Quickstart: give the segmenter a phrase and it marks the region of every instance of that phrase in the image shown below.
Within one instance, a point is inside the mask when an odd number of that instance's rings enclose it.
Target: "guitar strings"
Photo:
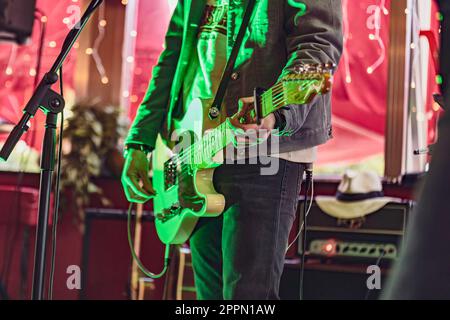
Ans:
[[[200,141],[193,144],[183,151],[183,155],[177,159],[176,159],[180,165],[188,165],[191,171],[196,163],[195,154],[200,154],[201,163],[206,162],[206,159],[214,157],[210,155],[212,152],[205,156],[205,150],[217,152],[221,150],[216,151],[215,144],[218,140],[219,136],[223,138],[224,136],[223,130],[226,123],[224,122],[211,133],[204,136]],[[270,89],[261,95],[261,99],[263,106],[266,105],[268,100],[271,99],[275,110],[287,102],[286,97],[293,93],[296,89],[284,89],[284,82],[280,82]],[[319,80],[321,80],[314,75],[306,75],[309,78],[301,77],[302,80],[308,83]],[[178,177],[179,179],[183,179],[190,175],[189,172],[183,171]],[[298,80],[300,77],[294,78],[290,81]],[[211,138],[215,137],[214,142]],[[190,163],[186,162],[191,159]],[[224,137],[227,137],[226,132]]]
[[[192,145],[188,148],[184,150],[184,154],[176,160],[180,162],[185,162],[190,159],[193,155],[193,151],[197,151],[201,146],[202,150],[211,148],[207,145],[211,143],[210,142],[212,135],[217,136],[217,133],[211,133],[204,136],[201,142],[198,142]],[[274,104],[274,108],[278,108],[279,105],[283,105],[285,100],[285,95],[290,95],[295,89],[288,89],[287,91],[283,90],[282,84],[280,84],[275,87],[276,88],[275,93],[278,93],[273,97],[277,97],[271,102]],[[262,95],[262,99],[268,99],[269,93],[271,92],[267,91],[264,98]],[[202,158],[208,158],[211,156],[205,156],[201,150]],[[220,127],[216,128],[217,129]]]
[[[221,131],[220,135],[223,136],[223,126],[227,125],[224,121],[220,126],[216,128],[216,133],[212,133],[208,134],[203,137],[201,142],[198,142],[192,145],[184,151],[186,153],[177,159],[177,160],[180,165],[188,166],[189,171],[184,170],[178,175],[178,179],[183,180],[192,176],[190,171],[194,169],[195,165],[208,162],[206,159],[210,159],[214,156],[209,155],[205,156],[204,150],[212,151],[216,152],[214,147],[214,143],[210,143],[211,135],[219,136],[218,135],[217,131]],[[195,150],[199,151],[201,161],[198,164],[195,160]],[[291,94],[294,89],[285,91],[287,95]],[[278,99],[278,101],[282,102],[284,99]],[[191,160],[191,163],[187,162],[187,160]],[[201,148],[202,150],[197,150]],[[283,105],[282,103],[279,105]]]
[[[204,143],[208,144],[208,139],[209,135],[212,135],[212,132],[211,134],[205,135],[200,143],[199,141],[195,144],[184,150],[186,154],[178,159],[179,161],[184,162],[193,156],[189,153],[192,153],[193,149],[200,145],[201,144],[202,149],[206,149],[204,147]],[[276,95],[273,97],[278,97],[273,101],[276,102],[275,107],[276,108],[278,107],[278,103],[282,103],[285,92],[283,90],[282,84],[278,84],[278,85],[274,87],[277,88],[273,91]],[[266,95],[267,96],[269,92],[267,92],[262,96]],[[291,92],[287,92],[288,94]]]
[[[179,161],[184,162],[190,158],[192,157],[192,151],[197,151],[193,149],[201,145],[202,149],[205,149],[204,143],[208,144],[210,136],[216,135],[216,133],[211,133],[204,136],[201,142],[198,142],[192,145],[188,148],[184,150],[185,154],[179,158],[178,159]],[[279,88],[274,92],[279,94],[275,95],[277,98],[273,100],[274,108],[278,108],[278,106],[283,104],[283,102],[285,99],[285,94],[291,94],[293,90],[292,89],[285,92],[281,86],[282,85],[277,85],[281,88]],[[205,157],[201,156],[203,157],[201,158],[207,158]],[[205,147],[208,148],[208,146]]]
[[[177,159],[176,159],[179,163],[191,166],[196,164],[195,157],[196,151],[201,154],[201,162],[207,162],[203,160],[212,157],[209,155],[205,156],[204,151],[205,149],[209,151],[214,150],[214,154],[215,152],[214,143],[211,143],[211,137],[214,136],[218,137],[218,132],[221,131],[220,134],[222,137],[223,133],[222,134],[223,127],[219,131],[220,126],[216,128],[216,132],[210,133],[204,136],[200,142],[195,143],[188,148],[183,151],[183,155]],[[283,90],[284,88],[282,84],[278,84],[275,93],[277,98],[272,101],[275,109],[280,105],[282,105],[285,100],[285,95],[289,95],[293,93],[294,89]],[[193,163],[187,163],[186,164],[187,160],[194,160]],[[184,178],[185,175],[189,175],[186,173],[182,173],[181,178]],[[265,92],[267,93],[265,99],[269,96],[269,92]],[[221,126],[226,125],[225,121]],[[201,147],[202,150],[197,150]],[[214,140],[217,141],[217,139]]]
[[[268,99],[272,99],[272,103],[275,109],[282,105],[286,103],[285,99],[286,95],[290,95],[294,89],[284,90],[284,82],[280,82],[266,92],[261,96],[261,100],[264,104]],[[190,159],[195,159],[195,154],[194,156],[193,151],[199,151],[197,149],[202,148],[202,150],[209,148],[213,149],[214,145],[210,146],[211,144],[211,137],[216,136],[218,133],[212,133],[203,137],[200,142],[195,143],[188,148],[183,152],[186,153],[177,160],[183,163]],[[306,74],[307,78],[303,77],[295,77],[287,78],[292,81],[300,79],[304,81],[309,82],[319,80],[316,75],[307,75]],[[201,158],[209,158],[209,155],[205,157],[202,151],[200,150]]]

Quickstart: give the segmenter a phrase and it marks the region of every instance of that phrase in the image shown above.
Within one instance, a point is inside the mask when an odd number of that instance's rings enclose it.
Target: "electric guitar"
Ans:
[[[231,132],[229,119],[224,116],[212,121],[208,115],[208,108],[204,107],[203,101],[195,101],[188,108],[183,118],[175,123],[173,135],[178,137],[182,141],[173,148],[173,142],[165,141],[159,136],[152,158],[153,180],[153,186],[157,193],[154,202],[155,222],[158,235],[163,244],[183,244],[188,240],[196,225],[199,218],[216,217],[223,213],[225,206],[225,200],[224,196],[216,192],[213,185],[214,169],[222,164],[223,150],[231,145],[235,136]],[[332,68],[328,65],[303,65],[296,69],[296,72],[288,75],[267,91],[255,90],[255,102],[253,108],[257,118],[261,119],[278,110],[289,105],[302,105],[310,103],[317,95],[327,94],[330,90],[332,82]]]

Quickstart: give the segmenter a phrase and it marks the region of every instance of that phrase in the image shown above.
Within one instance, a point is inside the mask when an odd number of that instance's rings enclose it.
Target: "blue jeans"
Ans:
[[[289,234],[295,218],[304,170],[304,165],[280,160],[278,173],[270,176],[261,175],[261,165],[242,164],[222,165],[215,171],[214,182],[217,191],[226,197],[226,210],[220,217],[200,219],[190,241],[198,300],[239,300],[243,299],[272,300],[279,299],[279,284],[283,269]]]

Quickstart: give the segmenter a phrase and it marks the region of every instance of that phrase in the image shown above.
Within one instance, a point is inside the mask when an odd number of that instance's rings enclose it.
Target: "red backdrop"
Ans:
[[[335,139],[321,149],[320,158],[321,163],[357,161],[372,155],[383,153],[387,94],[388,62],[386,49],[389,45],[389,17],[388,12],[390,1],[385,2],[377,0],[367,0],[357,1],[343,0],[343,15],[345,42],[343,57],[335,78],[335,82],[333,94],[333,119]]]
[[[386,52],[389,36],[389,16],[385,14],[383,8],[388,9],[390,4],[389,0],[382,6],[384,0],[363,0],[349,4],[349,0],[344,0],[344,18],[346,41],[344,57],[336,76],[333,99],[334,107],[334,117],[335,139],[321,150],[320,157],[321,163],[328,163],[345,162],[349,160],[359,160],[375,154],[382,154],[384,149],[384,137],[386,106],[388,66]],[[168,1],[140,1],[138,13],[138,35],[136,41],[136,62],[131,93],[130,119],[133,119],[140,102],[144,96],[152,69],[162,49],[162,45],[169,18]],[[369,35],[378,35],[371,39]],[[372,73],[368,73],[370,66]]]
[[[320,163],[338,163],[355,162],[376,154],[383,154],[386,108],[388,63],[385,49],[389,46],[389,14],[390,0],[363,0],[356,2],[344,0],[345,51],[336,77],[333,98],[334,127],[335,139],[321,149],[320,156]],[[145,93],[152,70],[163,48],[163,39],[171,13],[170,4],[174,1],[161,0],[157,1],[140,1],[138,9],[136,47],[134,54],[135,63],[130,91],[131,105],[128,116],[132,119]],[[0,119],[13,123],[17,122],[21,114],[23,106],[32,92],[34,78],[30,73],[36,64],[39,35],[39,26],[37,22],[32,41],[29,45],[19,47],[9,44],[0,44],[0,70],[5,71],[0,73]],[[77,5],[78,1],[64,0],[56,2],[48,0],[37,0],[38,7],[50,17],[48,25],[43,58],[43,72],[48,69],[59,51],[62,41],[68,30],[64,19],[71,16],[70,6]],[[73,87],[73,78],[77,51],[73,50],[65,66],[65,83],[68,90]],[[436,86],[431,86],[428,102],[428,119],[430,123],[430,141],[435,137],[434,126],[437,114],[432,109],[431,93],[436,92]],[[32,122],[38,134],[34,146],[39,149],[41,142],[43,115],[39,113],[36,121]],[[438,22],[433,18],[432,30],[437,34]],[[433,84],[434,74],[431,70],[429,82]],[[28,140],[33,135],[27,134]]]
[[[24,105],[30,97],[33,90],[34,77],[34,72],[37,62],[38,50],[40,35],[40,22],[36,21],[32,39],[28,45],[20,46],[13,44],[4,43],[0,44],[0,120],[16,124],[21,116]],[[61,0],[57,1],[47,0],[37,0],[37,7],[48,17],[48,21],[44,47],[41,72],[45,72],[49,70],[60,50],[63,41],[69,30],[64,19],[72,17],[73,11],[68,10],[74,6],[78,6],[78,0]],[[44,117],[42,112],[38,112],[36,119],[32,121],[32,128],[24,138],[30,143],[33,133],[37,133],[34,146],[39,149],[42,141]],[[70,90],[73,86],[73,80],[76,58],[76,50],[73,50],[69,56],[64,66],[64,77],[65,89]]]
[[[345,43],[344,55],[336,75],[333,96],[333,118],[335,139],[321,148],[319,159],[320,164],[338,164],[355,163],[371,156],[384,154],[384,140],[386,116],[388,73],[388,62],[387,49],[389,45],[389,12],[391,0],[363,0],[357,1],[343,0]],[[131,93],[130,119],[133,119],[140,102],[145,94],[152,67],[156,62],[161,51],[165,32],[170,16],[168,8],[168,1],[140,1],[138,13],[138,35],[136,43],[136,63],[135,72]],[[437,90],[434,81],[435,70],[431,69],[429,80],[431,85],[428,100],[428,119],[430,123],[430,141],[434,136],[434,124],[436,120],[436,113],[432,111],[432,98],[431,94]],[[433,23],[432,28],[433,32],[438,33],[438,22],[432,18]],[[434,4],[433,15],[437,12]]]
[[[137,33],[135,50],[134,54],[135,58],[135,63],[133,79],[131,86],[130,94],[131,105],[129,112],[130,119],[134,119],[138,107],[144,96],[148,86],[149,79],[152,73],[152,69],[156,64],[163,49],[164,38],[171,15],[171,9],[167,0],[159,1],[139,1],[138,13],[136,17],[137,21]]]
[[[375,6],[368,9],[371,5],[382,4],[381,0],[362,0],[357,2],[348,0],[352,5],[348,10],[346,53],[337,75],[334,96],[335,133],[336,139],[326,146],[321,154],[322,161],[344,161],[383,152],[386,97],[387,65],[386,60],[369,75],[366,70],[380,58],[382,51],[381,42],[369,38],[369,34],[375,34],[374,26],[380,26],[380,38],[387,47],[388,31],[388,17],[381,13],[378,25],[374,21]],[[124,292],[127,286],[131,258],[126,244],[125,223],[107,222],[102,221],[100,232],[93,232],[92,245],[92,268],[87,286],[91,298],[110,298],[120,299],[125,297]],[[164,35],[170,15],[168,0],[150,1],[142,0],[139,7],[136,64],[131,96],[134,101],[129,113],[132,117],[145,92],[151,70],[161,52]],[[31,93],[33,80],[29,73],[30,69],[35,66],[38,34],[37,24],[32,44],[18,48],[17,56],[10,64],[13,68],[13,75],[7,75],[4,71],[7,67],[10,55],[11,45],[0,44],[0,117],[15,123],[19,118],[24,103]],[[58,242],[55,298],[76,299],[79,293],[66,290],[65,282],[67,278],[66,267],[73,264],[80,265],[82,238],[77,228],[72,222],[70,213],[65,213],[59,232]],[[38,0],[38,6],[50,16],[43,66],[43,70],[48,69],[57,53],[62,40],[67,30],[62,20],[68,15],[67,10],[68,6],[74,4],[73,0],[52,1],[48,0]],[[152,226],[147,226],[144,232],[144,264],[157,271],[160,266],[163,246],[155,239],[155,233]],[[113,199],[115,207],[126,209],[127,205],[119,185],[115,181],[105,180],[100,184],[108,198]],[[17,297],[19,279],[20,238],[16,238],[14,250],[13,274],[10,278],[13,297]],[[72,87],[76,51],[73,51],[65,67],[66,88]],[[15,186],[17,177],[13,175],[1,175],[2,184]],[[26,185],[37,187],[38,183],[36,175]],[[334,194],[337,185],[333,185],[325,194]],[[50,41],[56,41],[56,48],[50,47]],[[94,201],[91,206],[102,206],[98,201]],[[349,72],[350,70],[351,82],[347,84]],[[385,4],[389,9],[389,0]],[[4,234],[5,228],[0,233]]]

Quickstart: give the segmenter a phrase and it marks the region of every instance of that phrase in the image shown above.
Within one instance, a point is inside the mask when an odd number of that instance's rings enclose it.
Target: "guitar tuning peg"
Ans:
[[[295,71],[297,74],[301,74],[305,72],[305,65],[301,64],[295,67]]]

